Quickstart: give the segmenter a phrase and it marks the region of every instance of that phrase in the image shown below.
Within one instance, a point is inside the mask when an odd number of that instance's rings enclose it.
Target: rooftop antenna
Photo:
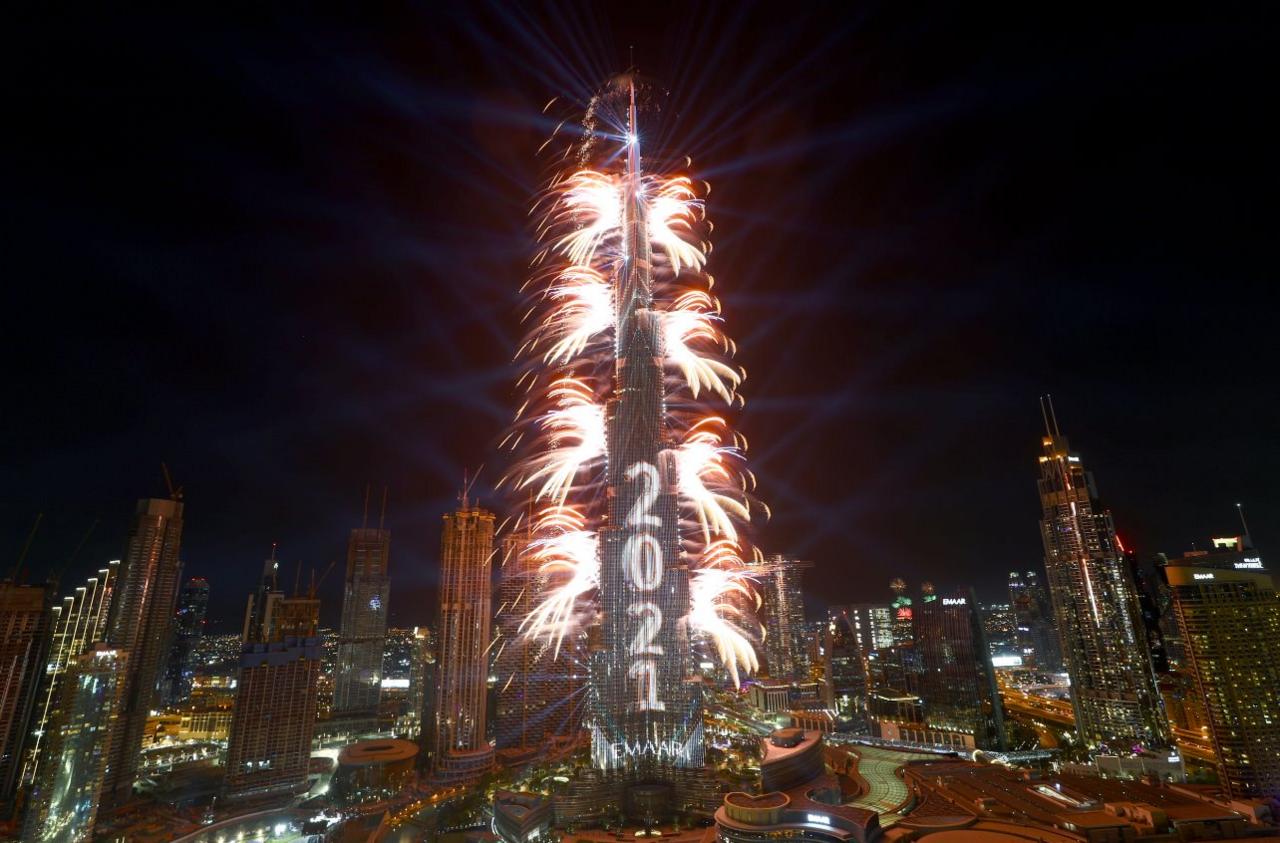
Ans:
[[[464,510],[468,509],[468,493],[470,486],[468,476],[468,469],[464,466],[464,472],[463,485],[459,495],[460,509]]]
[[[1046,407],[1044,394],[1039,399],[1039,403],[1045,427],[1046,435],[1048,436],[1052,436],[1052,432]]]
[[[293,592],[293,597],[301,597],[300,589],[300,584],[301,561],[299,558],[295,571],[295,580]]]
[[[386,509],[388,493],[388,487],[384,485],[382,500],[380,517],[378,530],[382,531],[384,527]]]
[[[366,482],[366,490],[364,500],[364,505],[362,521],[362,529],[367,529],[368,511],[368,507],[370,491],[370,483]]]
[[[1253,548],[1251,537],[1243,509],[1243,504],[1237,501],[1236,506],[1243,530],[1243,540],[1246,548]]]
[[[1048,406],[1049,418],[1052,422],[1053,428],[1053,434],[1060,437],[1060,431],[1056,417],[1056,413],[1053,403],[1051,394],[1046,394],[1046,399]]]
[[[37,514],[37,516],[27,536],[20,554],[19,554],[8,579],[12,581],[16,581],[20,573],[22,565],[26,557],[43,518],[43,512]]]

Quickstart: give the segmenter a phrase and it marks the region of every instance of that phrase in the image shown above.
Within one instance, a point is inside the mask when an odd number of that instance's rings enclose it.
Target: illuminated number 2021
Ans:
[[[641,659],[631,663],[628,672],[629,677],[640,680],[637,686],[637,706],[639,710],[665,711],[665,703],[657,699],[657,663],[652,659]]]
[[[629,467],[626,473],[627,480],[638,482],[639,489],[626,519],[627,527],[640,528],[626,539],[623,555],[627,573],[632,585],[639,591],[648,592],[657,588],[662,580],[664,561],[662,547],[656,537],[641,529],[661,526],[661,519],[651,511],[658,497],[659,473],[655,466],[646,462],[638,462]],[[663,654],[662,646],[654,643],[662,624],[662,612],[654,602],[640,601],[628,606],[628,614],[639,622],[629,648],[633,660],[628,669],[628,676],[636,681],[636,707],[642,711],[665,711],[665,703],[658,699],[658,663],[651,656]]]
[[[639,619],[639,625],[629,648],[629,654],[634,655],[660,655],[664,652],[662,646],[654,643],[661,626],[663,616],[659,607],[651,602],[632,603],[628,609],[628,614]]]

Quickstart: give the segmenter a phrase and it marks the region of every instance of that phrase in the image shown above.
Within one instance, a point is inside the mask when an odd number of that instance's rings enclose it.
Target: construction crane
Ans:
[[[178,501],[182,500],[183,494],[183,487],[180,486],[175,488],[169,471],[166,463],[162,461],[161,465],[165,483],[170,497],[173,500]]]
[[[24,544],[8,578],[11,581],[17,581],[21,573],[22,567],[43,518],[43,512],[37,514],[37,516],[27,536]]]
[[[311,573],[312,580],[309,592],[309,597],[314,600],[317,594],[317,590],[335,566],[337,560],[333,559],[317,581],[314,568]]]

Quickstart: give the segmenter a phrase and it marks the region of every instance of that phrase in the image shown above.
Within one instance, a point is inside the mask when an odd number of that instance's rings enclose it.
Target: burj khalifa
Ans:
[[[634,80],[626,80],[627,117],[621,257],[615,279],[616,345],[613,395],[606,407],[607,453],[607,517],[601,532],[600,608],[601,644],[593,658],[592,751],[595,765],[604,770],[624,770],[639,777],[660,776],[665,767],[701,767],[704,758],[700,701],[689,681],[691,657],[687,616],[690,604],[688,566],[682,562],[679,529],[677,471],[666,420],[661,314],[654,309],[654,281],[641,154],[641,138]]]

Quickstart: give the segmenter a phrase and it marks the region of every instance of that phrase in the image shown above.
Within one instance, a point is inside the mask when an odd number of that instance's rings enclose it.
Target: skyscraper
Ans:
[[[972,735],[976,748],[997,750],[1004,748],[1005,740],[1002,708],[981,617],[972,591],[960,591],[944,596],[930,594],[920,601],[915,610],[916,648],[921,663],[920,692],[925,704],[928,725],[935,728]]]
[[[1157,676],[1169,673],[1171,668],[1160,623],[1160,614],[1158,590],[1159,586],[1153,564],[1143,564],[1135,551],[1122,548],[1124,561],[1129,568],[1138,602],[1141,628],[1144,634],[1151,664]]]
[[[890,582],[890,587],[894,594],[891,604],[893,643],[893,647],[912,647],[914,639],[914,612],[912,599],[906,595],[906,582],[900,578],[895,578]]]
[[[435,670],[435,656],[434,637],[428,627],[413,627],[409,671],[409,685],[406,696],[406,721],[410,726],[405,736],[418,742],[420,747],[420,759],[427,751],[421,737],[433,727],[434,719],[429,720],[424,717],[430,707],[428,700],[434,700],[435,692],[434,674]]]
[[[166,655],[180,578],[179,550],[183,523],[183,504],[179,498],[169,499],[142,499],[138,503],[112,605],[108,641],[113,649],[124,650],[127,655],[124,693],[116,724],[112,731],[105,771],[103,800],[111,804],[123,803],[131,795],[146,719],[155,697],[162,664]]]
[[[866,655],[876,650],[886,650],[894,646],[892,607],[888,604],[861,603],[863,604],[843,604],[829,607],[829,620],[842,620],[849,625],[858,641],[861,650]]]
[[[805,620],[802,587],[803,571],[813,567],[812,563],[777,554],[766,559],[761,572],[762,597],[764,601],[766,631],[765,642],[765,660],[769,676],[778,679],[808,679],[807,638],[804,627]]]
[[[270,557],[263,562],[262,572],[259,578],[256,591],[248,595],[242,637],[243,641],[259,640],[266,634],[265,629],[268,622],[268,608],[271,595],[280,593],[279,578],[279,562],[276,557],[277,546],[273,543]]]
[[[229,801],[306,790],[311,744],[317,716],[318,698],[317,684],[321,663],[321,641],[318,636],[319,602],[313,595],[288,597],[278,591],[269,594],[270,619],[259,635],[243,644],[239,680],[228,741],[224,795]]]
[[[1054,626],[1053,609],[1048,595],[1035,571],[1013,572],[1009,574],[1008,588],[1011,606],[1017,628],[1018,645],[1025,664],[1032,665],[1041,670],[1052,672],[1060,671],[1062,667],[1058,636]]]
[[[539,745],[542,739],[535,671],[540,644],[520,634],[521,623],[530,606],[537,605],[535,586],[537,574],[524,551],[529,539],[524,530],[508,536],[504,541],[495,615],[495,671],[498,689],[496,711],[495,744],[498,751]]]
[[[1042,509],[1041,531],[1049,591],[1066,666],[1071,680],[1071,695],[1079,737],[1091,748],[1105,743],[1120,750],[1136,744],[1168,746],[1168,729],[1149,657],[1132,574],[1122,558],[1110,512],[1100,505],[1093,479],[1060,432],[1050,404],[1045,406],[1046,429],[1040,461],[1039,493]]]
[[[390,594],[390,583],[388,570],[390,534],[381,524],[376,529],[365,527],[352,530],[349,538],[333,710],[336,716],[360,716],[376,718],[381,693],[382,661],[385,644]]]
[[[980,607],[980,612],[983,622],[985,635],[991,656],[1005,659],[1021,656],[1018,635],[1018,628],[1015,613],[1010,603],[991,603]],[[1006,665],[1011,663],[1006,661]]]
[[[491,572],[494,555],[495,515],[481,508],[470,506],[465,494],[457,511],[443,516],[441,563],[438,690],[435,727],[434,776],[441,781],[467,780],[486,772],[492,765],[492,750],[486,738],[488,651],[490,641]]]
[[[21,779],[25,746],[45,669],[50,627],[50,607],[54,588],[52,584],[36,586],[0,581],[0,807],[10,807]]]
[[[614,331],[616,349],[612,394],[605,409],[607,466],[607,519],[601,530],[601,646],[592,653],[592,752],[595,765],[603,770],[661,779],[663,768],[701,767],[704,755],[701,703],[688,681],[692,668],[688,626],[680,621],[690,613],[689,569],[681,562],[676,466],[668,446],[662,324],[654,305],[653,263],[638,142],[625,147],[625,169],[619,174],[622,253],[615,286]],[[612,91],[632,138],[639,138],[639,118],[634,81]]]
[[[824,657],[825,679],[835,708],[842,717],[859,721],[865,716],[867,702],[868,682],[865,651],[853,626],[856,616],[843,611],[830,617],[825,637]]]
[[[1190,553],[1181,558],[1169,560],[1164,570],[1173,598],[1173,608],[1185,650],[1184,668],[1191,672],[1206,710],[1221,784],[1232,798],[1280,796],[1280,648],[1280,605],[1275,582],[1256,551],[1241,538],[1234,547]]]
[[[43,755],[42,750],[48,737],[49,725],[64,673],[80,654],[86,652],[94,643],[105,639],[114,589],[120,564],[119,560],[113,560],[105,567],[51,609],[51,641],[32,725],[30,747],[25,760],[24,783],[32,784]]]
[[[108,748],[113,744],[110,737],[119,725],[118,717],[129,676],[127,653],[99,643],[87,651],[74,657],[61,676],[58,698],[45,747],[46,758],[39,768],[34,789],[28,806],[23,839],[43,843],[74,843],[91,839],[98,809],[103,797]]]
[[[629,73],[609,80],[591,100],[575,139],[564,150],[565,169],[554,176],[535,210],[544,245],[534,264],[538,320],[518,355],[531,365],[521,379],[529,393],[509,440],[524,456],[513,471],[512,486],[533,496],[535,545],[557,574],[549,595],[530,615],[532,632],[554,645],[585,628],[590,666],[588,703],[593,770],[579,777],[557,816],[586,821],[616,810],[648,826],[682,808],[713,801],[715,780],[705,769],[701,690],[693,680],[693,640],[704,635],[731,678],[758,669],[756,602],[748,559],[757,558],[748,536],[754,507],[743,462],[746,442],[711,403],[738,404],[742,371],[731,364],[733,345],[720,330],[720,307],[704,269],[707,253],[703,186],[684,175],[687,159],[661,147],[657,121],[666,93]]]
[[[497,684],[495,743],[498,750],[536,749],[550,739],[575,734],[580,728],[583,699],[579,666],[585,661],[583,635],[574,635],[564,640],[559,654],[544,641],[521,633],[521,623],[531,607],[538,605],[546,591],[547,577],[527,557],[528,535],[514,533],[504,541],[503,562],[498,591],[498,607],[495,613],[495,672]]]
[[[203,577],[192,577],[184,584],[180,592],[162,688],[161,698],[165,705],[173,705],[183,702],[190,696],[193,672],[191,661],[192,648],[203,635],[209,597],[209,582]]]

